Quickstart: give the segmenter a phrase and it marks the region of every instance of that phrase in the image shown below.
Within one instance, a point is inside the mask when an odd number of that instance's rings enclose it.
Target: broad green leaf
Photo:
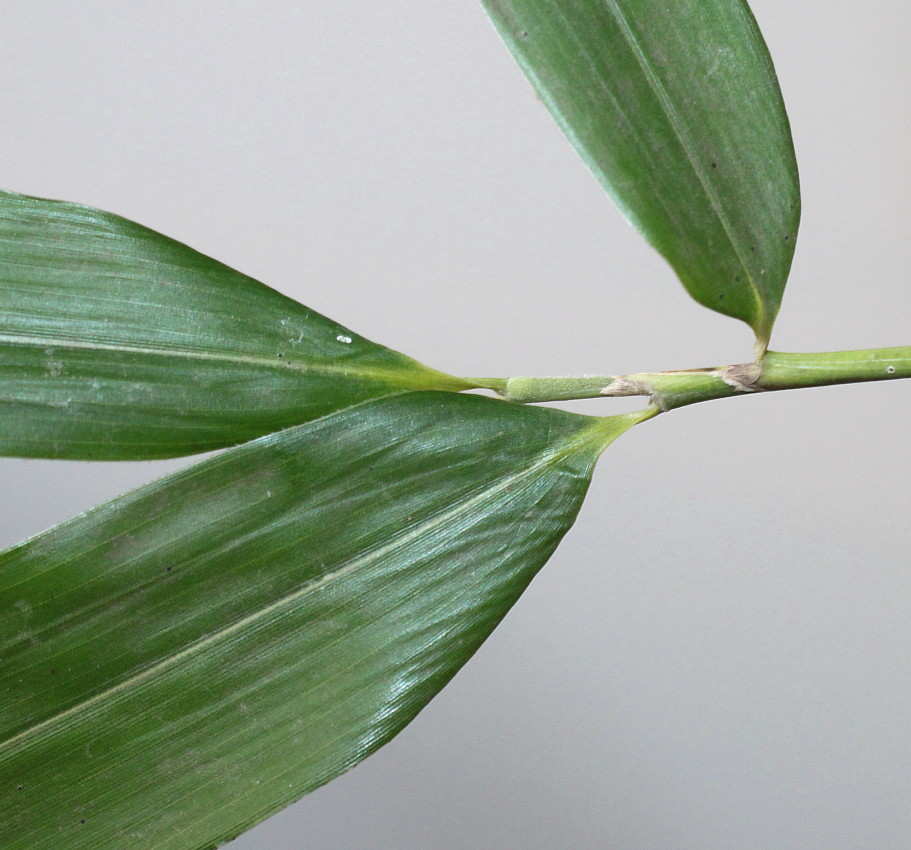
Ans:
[[[474,385],[428,368],[403,355],[380,346],[263,285],[167,237],[112,214],[72,204],[0,192],[0,455],[92,459],[139,459],[186,455],[236,444],[371,398],[408,389],[462,390]]]
[[[790,268],[799,219],[798,175],[788,122],[770,56],[750,10],[741,0],[482,0],[498,30],[565,133],[629,219],[673,267],[691,295],[703,305],[751,324],[762,346],[768,341]]]
[[[576,516],[600,450],[647,413],[599,419],[453,393],[408,393],[369,402],[243,445],[77,518],[0,555],[0,845],[6,850],[130,848],[184,850],[214,847],[357,763],[398,733],[471,656],[542,566]]]

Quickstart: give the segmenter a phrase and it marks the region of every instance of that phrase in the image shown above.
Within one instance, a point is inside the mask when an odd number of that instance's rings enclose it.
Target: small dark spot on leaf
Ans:
[[[736,282],[740,282],[740,278],[739,276],[735,276],[735,280]]]
[[[784,241],[789,241],[790,237],[789,235],[785,235],[784,237]]]
[[[283,358],[284,356],[284,352],[278,352],[277,357],[279,358]]]
[[[168,566],[166,569],[167,572],[171,572],[173,569],[173,567],[172,566]]]
[[[18,785],[17,788],[17,790],[22,791],[24,787],[23,785]]]
[[[750,246],[750,250],[751,252],[755,252],[756,249],[755,246]]]
[[[57,674],[57,670],[56,668],[52,668],[50,671],[50,672],[52,675],[56,675]]]
[[[527,30],[524,30],[520,31],[519,36],[521,38],[527,38],[528,36],[528,32]]]
[[[80,819],[80,824],[85,824],[86,822],[86,820],[84,819]]]
[[[718,295],[718,300],[720,301],[724,300],[725,296],[722,292],[721,294]]]
[[[710,166],[714,169],[718,168],[717,167],[717,163],[713,161]]]

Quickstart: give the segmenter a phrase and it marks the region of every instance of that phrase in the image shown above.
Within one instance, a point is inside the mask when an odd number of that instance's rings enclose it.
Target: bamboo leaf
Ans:
[[[428,368],[403,355],[373,343],[275,291],[167,237],[112,214],[73,204],[0,192],[0,455],[93,459],[146,459],[192,454],[242,442],[379,395],[410,389],[462,390],[474,385]]]
[[[750,9],[740,0],[482,0],[501,35],[565,133],[629,219],[670,263],[691,295],[703,305],[751,324],[762,346],[767,343],[790,268],[799,219],[799,185],[789,126],[771,59]]]
[[[243,445],[77,518],[0,555],[0,845],[6,850],[149,848],[185,850],[214,847],[357,763],[396,734],[459,669],[501,619],[554,549],[576,516],[599,451],[646,413],[599,419],[452,393],[409,393],[370,402]]]

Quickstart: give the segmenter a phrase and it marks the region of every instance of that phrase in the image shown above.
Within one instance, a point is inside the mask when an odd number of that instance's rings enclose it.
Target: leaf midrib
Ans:
[[[284,371],[290,370],[308,374],[315,372],[320,374],[335,375],[355,373],[381,381],[394,380],[400,383],[406,373],[400,370],[365,367],[359,364],[354,368],[317,359],[304,360],[290,347],[283,357],[246,354],[235,354],[179,348],[172,349],[138,345],[89,342],[59,337],[31,337],[13,334],[0,334],[0,345],[35,348],[48,348],[78,351],[100,351],[122,354],[132,354],[145,356],[248,365]]]

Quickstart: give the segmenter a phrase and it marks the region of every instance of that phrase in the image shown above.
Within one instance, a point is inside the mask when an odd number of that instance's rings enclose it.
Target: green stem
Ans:
[[[758,392],[812,387],[848,383],[911,378],[911,346],[897,348],[803,354],[793,353],[767,352],[760,362],[700,369],[615,376],[595,376],[556,378],[513,377],[506,379],[475,379],[477,385],[494,390],[508,401],[528,403],[602,397],[647,396],[660,412],[698,402]]]
[[[760,389],[771,390],[822,386],[849,383],[895,379],[911,377],[911,346],[904,347],[809,354],[800,354],[769,352],[764,361]]]

